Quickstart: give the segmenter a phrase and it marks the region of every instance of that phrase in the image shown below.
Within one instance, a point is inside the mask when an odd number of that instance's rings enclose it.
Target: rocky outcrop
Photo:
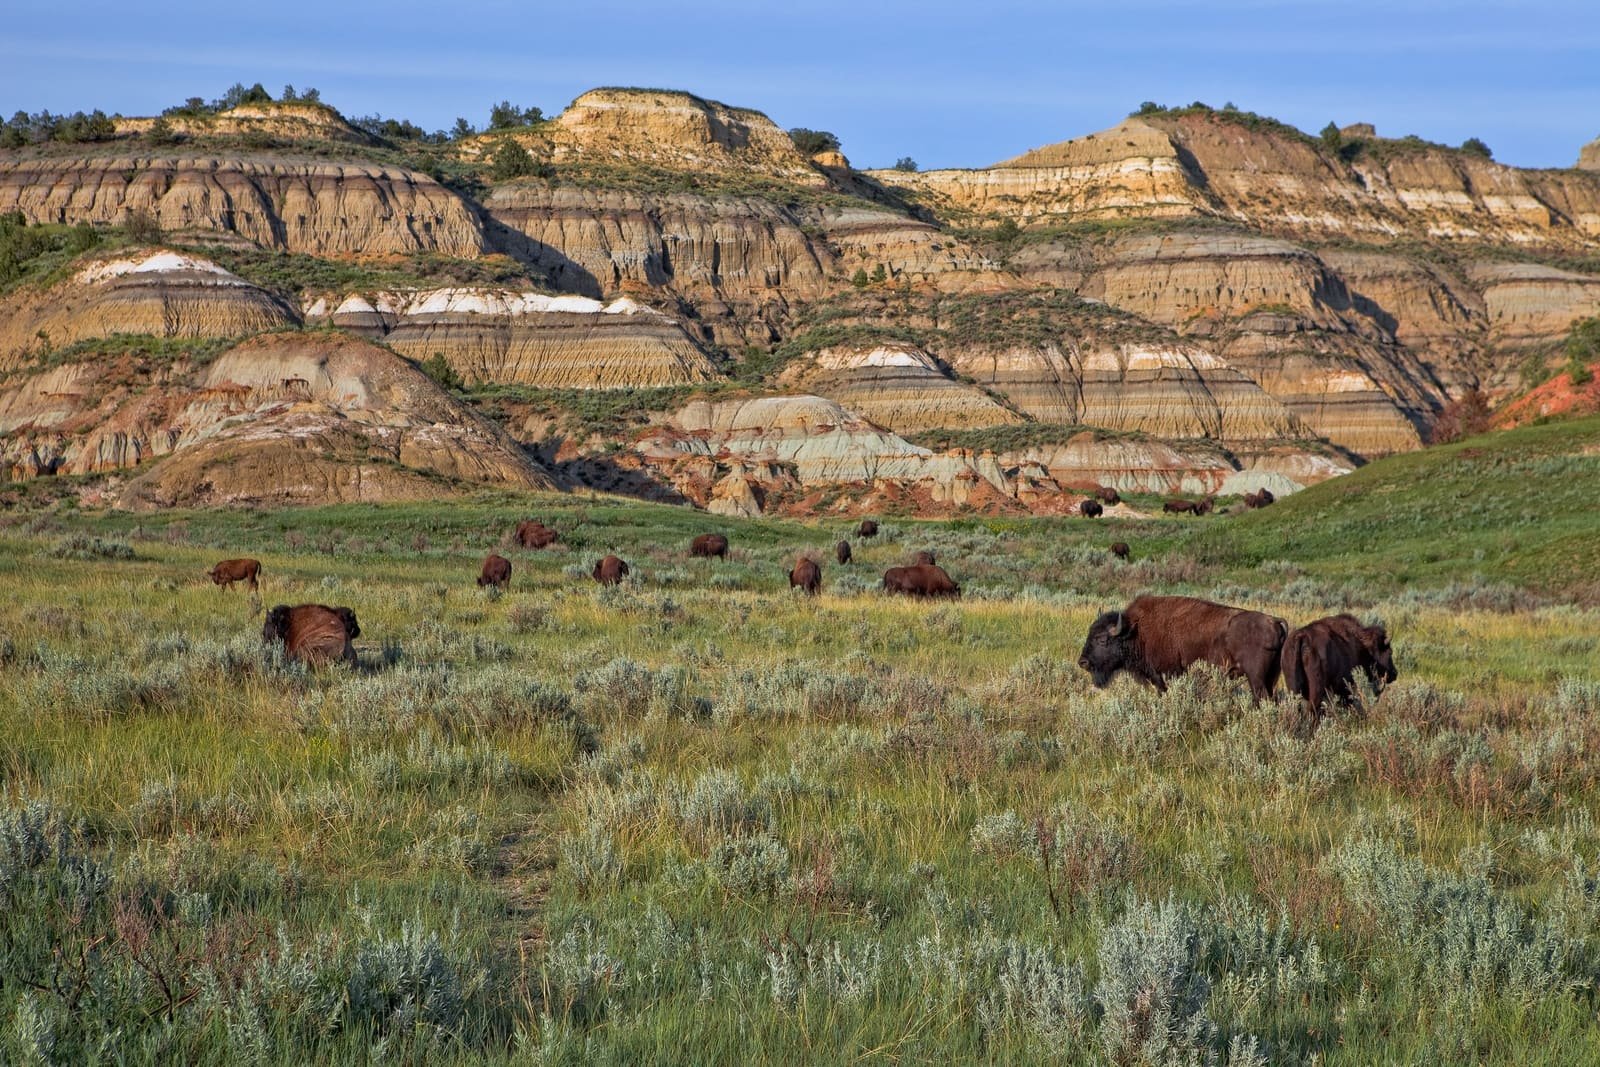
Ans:
[[[363,340],[326,334],[274,333],[249,340],[203,366],[148,359],[137,353],[100,353],[94,358],[8,379],[0,390],[0,458],[14,477],[141,468],[122,498],[128,507],[185,506],[218,503],[317,503],[433,496],[463,484],[526,488],[552,488],[551,478],[502,432],[443,393],[431,380],[394,355]]]
[[[319,301],[307,310],[310,321],[322,320],[384,340],[392,349],[420,362],[440,354],[467,383],[527,384],[545,388],[607,389],[692,384],[721,377],[715,365],[674,319],[625,297],[606,304],[582,296],[474,288],[455,288],[413,293],[381,293],[370,298],[352,295],[339,302]]]
[[[1466,273],[1482,293],[1492,338],[1501,347],[1521,349],[1549,344],[1565,336],[1575,320],[1600,314],[1600,276],[1574,272],[1532,263],[1484,262],[1471,265]]]
[[[376,139],[346,122],[338,112],[321,104],[296,102],[272,102],[241,105],[219,113],[195,115],[167,115],[163,117],[172,135],[193,138],[222,137],[246,137],[293,141],[330,141],[361,145],[378,144]],[[144,136],[158,120],[153,117],[117,117],[114,121],[118,137]]]
[[[938,428],[971,429],[1019,423],[1024,419],[976,387],[954,380],[932,356],[912,345],[888,342],[823,349],[803,357],[785,369],[779,384],[825,396],[870,421],[900,434]]]
[[[1600,362],[1586,364],[1587,380],[1575,383],[1570,365],[1533,389],[1511,402],[1495,413],[1493,424],[1497,429],[1509,429],[1546,419],[1575,418],[1600,414]]]
[[[1223,217],[1278,234],[1387,240],[1399,237],[1579,248],[1600,235],[1600,177],[1580,171],[1524,171],[1472,155],[1422,143],[1377,141],[1347,161],[1308,137],[1277,124],[1223,112],[1141,115],[1105,132],[1037,150],[979,171],[870,172],[875,181],[907,191],[950,219],[1005,218],[1026,222],[1119,218]]]
[[[160,338],[231,338],[298,324],[296,313],[274,296],[201,257],[156,249],[129,249],[114,257],[87,261],[68,279],[45,290],[20,289],[0,305],[0,371],[13,369],[76,342],[120,334],[142,335]]]
[[[484,235],[475,210],[461,198],[426,175],[396,167],[358,163],[316,163],[182,156],[123,155],[113,156],[0,159],[0,212],[21,211],[30,222],[119,225],[136,213],[147,214],[167,234],[221,234],[239,237],[260,247],[325,256],[402,254],[429,252],[455,257],[477,257],[485,251]]]
[[[1575,165],[1577,169],[1592,171],[1600,171],[1600,138],[1583,145]]]
[[[636,167],[643,166],[700,173],[750,173],[799,184],[822,186],[826,180],[792,144],[787,134],[762,113],[703,99],[687,92],[622,88],[594,89],[578,97],[554,120],[526,129],[492,132],[463,145],[463,155],[474,158],[492,150],[501,138],[515,139],[537,157],[556,163]]]

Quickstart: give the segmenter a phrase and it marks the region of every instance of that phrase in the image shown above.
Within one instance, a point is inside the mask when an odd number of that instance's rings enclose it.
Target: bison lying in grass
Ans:
[[[298,606],[277,605],[268,612],[263,627],[263,642],[283,644],[286,657],[316,666],[339,661],[354,665],[357,661],[352,642],[361,633],[354,611],[347,607],[331,607],[315,604],[303,604]]]

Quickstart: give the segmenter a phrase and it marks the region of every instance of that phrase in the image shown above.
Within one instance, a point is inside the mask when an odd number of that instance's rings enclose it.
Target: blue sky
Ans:
[[[191,96],[216,97],[235,81],[313,86],[346,115],[380,113],[446,129],[459,114],[481,125],[492,102],[505,98],[554,113],[586,88],[602,85],[673,87],[764,111],[782,125],[832,129],[856,165],[885,165],[906,154],[925,166],[977,166],[1112,125],[1142,102],[1234,104],[1316,131],[1327,122],[1373,121],[1385,136],[1412,133],[1449,144],[1480,136],[1502,161],[1528,166],[1570,166],[1582,144],[1600,135],[1600,0],[1448,3],[1428,0],[1188,3],[1122,0],[1090,5],[1017,0],[909,3],[898,0],[777,4],[717,0],[689,5],[608,0],[568,3],[351,3],[280,0],[264,4],[77,0],[9,3],[0,38],[0,105],[5,111],[93,109],[146,115]]]

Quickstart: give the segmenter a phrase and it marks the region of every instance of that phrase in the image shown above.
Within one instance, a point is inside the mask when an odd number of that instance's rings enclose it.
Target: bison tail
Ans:
[[[1284,684],[1289,691],[1301,697],[1306,697],[1308,689],[1306,684],[1307,672],[1301,661],[1301,654],[1306,642],[1302,640],[1300,634],[1296,633],[1287,637],[1282,645],[1280,661]]]

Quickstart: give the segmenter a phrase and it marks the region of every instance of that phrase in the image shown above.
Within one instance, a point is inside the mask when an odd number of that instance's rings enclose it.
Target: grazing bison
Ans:
[[[1121,503],[1121,498],[1119,492],[1114,488],[1106,487],[1102,487],[1097,490],[1095,494],[1102,503],[1106,505],[1116,505]]]
[[[263,641],[282,643],[286,657],[300,660],[310,665],[322,665],[339,660],[354,665],[358,661],[351,642],[361,634],[354,612],[349,607],[331,607],[315,604],[304,604],[296,606],[277,605],[268,612],[263,627]]]
[[[715,557],[726,560],[729,546],[727,537],[720,534],[703,534],[694,538],[691,544],[691,556],[708,558]]]
[[[1192,514],[1198,516],[1208,514],[1213,510],[1214,503],[1210,498],[1197,502],[1182,500],[1168,500],[1163,505],[1163,512],[1177,514]]]
[[[912,565],[932,565],[936,564],[936,558],[933,551],[924,549],[913,554]]]
[[[791,589],[798,587],[808,596],[816,596],[820,590],[822,578],[821,568],[815,561],[808,558],[801,558],[795,564],[789,575],[789,581]]]
[[[547,547],[558,539],[556,531],[545,526],[541,523],[529,520],[518,522],[514,532],[514,539],[522,548],[542,549]]]
[[[1275,503],[1275,497],[1268,488],[1263,487],[1256,492],[1244,494],[1243,501],[1249,509],[1259,509]]]
[[[207,574],[216,585],[226,588],[239,581],[246,581],[251,591],[258,590],[258,577],[261,565],[258,560],[245,558],[220,561]]]
[[[1079,512],[1082,517],[1095,518],[1102,516],[1104,509],[1101,503],[1093,499],[1086,499],[1079,504]]]
[[[593,569],[593,579],[603,585],[619,585],[630,572],[628,564],[615,555],[608,555],[596,563]]]
[[[1282,671],[1286,687],[1306,701],[1313,717],[1313,728],[1334,698],[1341,699],[1353,705],[1360,704],[1360,693],[1353,680],[1358,669],[1365,672],[1374,691],[1379,693],[1398,676],[1386,630],[1381,625],[1365,626],[1351,614],[1340,614],[1317,620],[1291,632],[1284,641],[1281,658]]]
[[[857,535],[862,538],[872,538],[877,536],[879,528],[878,524],[875,520],[863,519],[859,525],[857,531]]]
[[[835,547],[835,552],[836,558],[839,564],[844,565],[849,564],[852,559],[852,551],[851,546],[847,540],[840,540]]]
[[[1129,558],[1130,550],[1129,544],[1122,542],[1115,542],[1110,547],[1110,553],[1120,560],[1126,560]]]
[[[1270,698],[1279,675],[1279,656],[1289,627],[1281,618],[1184,596],[1139,596],[1122,611],[1104,613],[1091,625],[1078,665],[1090,673],[1095,685],[1104,688],[1118,671],[1126,671],[1165,692],[1167,679],[1182,673],[1196,662],[1205,661],[1219,666],[1231,676],[1246,678],[1256,699]]]
[[[511,562],[498,554],[491,554],[484,560],[477,584],[481,587],[494,587],[503,589],[509,583],[512,571]]]
[[[929,564],[917,564],[910,566],[889,568],[883,575],[882,586],[886,592],[897,593],[920,598],[949,597],[960,597],[960,588],[940,566]]]

